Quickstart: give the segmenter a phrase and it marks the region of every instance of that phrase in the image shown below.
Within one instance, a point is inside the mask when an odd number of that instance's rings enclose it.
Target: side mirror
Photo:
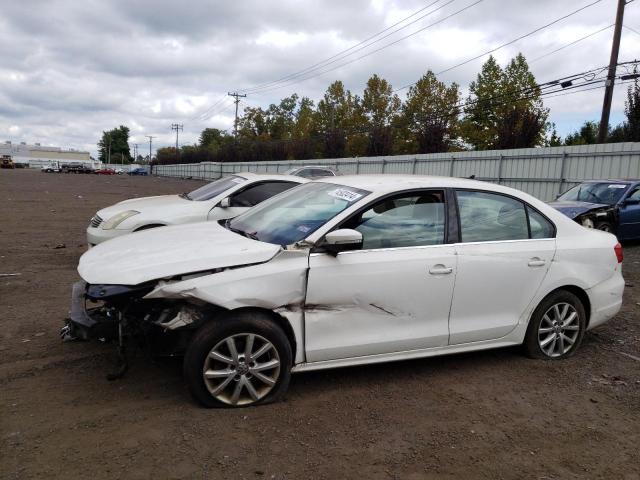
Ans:
[[[361,232],[351,229],[339,229],[328,233],[325,237],[325,240],[322,245],[328,253],[335,255],[340,252],[358,249],[362,247],[363,239]]]
[[[231,206],[231,202],[230,197],[225,197],[220,201],[218,206],[222,208],[227,208]]]

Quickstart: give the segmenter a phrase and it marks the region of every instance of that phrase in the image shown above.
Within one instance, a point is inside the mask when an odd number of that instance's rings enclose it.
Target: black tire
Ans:
[[[614,231],[613,227],[610,222],[603,221],[602,222],[598,222],[596,223],[594,228],[598,230],[604,231],[610,233],[614,233]]]
[[[265,313],[254,311],[231,312],[204,325],[196,332],[188,347],[184,358],[183,371],[186,384],[193,398],[202,405],[209,408],[216,407],[235,408],[269,403],[280,400],[286,392],[290,381],[292,361],[292,351],[290,343],[284,331]],[[208,388],[204,378],[204,369],[211,350],[229,337],[243,334],[253,334],[268,340],[276,350],[280,365],[275,383],[265,396],[250,403],[238,404],[234,405],[216,398]],[[234,389],[232,380],[228,388]]]
[[[523,345],[526,354],[531,358],[549,360],[557,360],[566,358],[572,356],[578,349],[583,339],[586,328],[586,314],[584,306],[579,298],[571,292],[564,290],[558,290],[545,297],[535,310],[530,320]],[[564,353],[552,352],[554,356],[544,350],[541,344],[548,339],[550,335],[564,335],[565,331],[564,328],[551,332],[540,332],[541,322],[545,321],[544,330],[549,325],[552,329],[557,328],[548,324],[551,324],[544,316],[556,305],[563,305],[568,304],[573,308],[577,315],[577,323],[578,329],[572,344]],[[566,336],[563,336],[562,344],[558,346],[558,351],[564,344],[564,339],[567,335],[571,338],[574,334],[572,329],[571,333],[567,328]],[[545,333],[548,336],[541,340],[539,336]],[[556,341],[550,339],[555,347]],[[547,318],[553,315],[553,309],[552,312]]]

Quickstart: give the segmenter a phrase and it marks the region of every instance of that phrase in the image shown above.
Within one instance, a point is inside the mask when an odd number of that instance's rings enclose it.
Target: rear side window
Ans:
[[[462,242],[498,241],[528,239],[529,235],[526,211],[523,203],[506,196],[484,192],[468,191],[458,191],[457,195]]]
[[[265,182],[250,186],[244,190],[232,196],[231,201],[231,206],[236,207],[251,207],[258,204],[267,199],[293,187],[299,184],[292,182]]]
[[[554,238],[554,228],[553,224],[539,213],[531,208],[532,207],[527,206],[531,235],[531,239]]]

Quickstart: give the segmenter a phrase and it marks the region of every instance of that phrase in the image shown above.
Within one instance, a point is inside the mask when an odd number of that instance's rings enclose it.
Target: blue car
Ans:
[[[144,176],[148,175],[148,173],[146,169],[142,168],[137,168],[130,170],[128,173],[128,175],[140,175]]]
[[[594,180],[581,183],[562,194],[553,202],[548,204],[587,228],[593,228],[613,233],[621,240],[640,239],[640,180]]]

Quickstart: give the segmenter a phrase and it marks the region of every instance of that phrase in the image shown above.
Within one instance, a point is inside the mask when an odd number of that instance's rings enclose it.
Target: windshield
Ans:
[[[614,183],[605,182],[607,183],[583,183],[567,191],[558,198],[559,201],[577,201],[612,205],[617,203],[622,197],[628,187],[628,184]]]
[[[199,201],[203,201],[208,200],[237,185],[246,181],[246,178],[239,176],[231,176],[222,178],[201,187],[189,193],[183,194],[184,197],[190,200]]]
[[[231,230],[251,238],[265,242],[284,246],[293,244],[305,238],[334,217],[370,193],[364,190],[330,183],[319,182],[305,184],[291,189],[262,203],[243,214],[228,222],[226,226]]]

